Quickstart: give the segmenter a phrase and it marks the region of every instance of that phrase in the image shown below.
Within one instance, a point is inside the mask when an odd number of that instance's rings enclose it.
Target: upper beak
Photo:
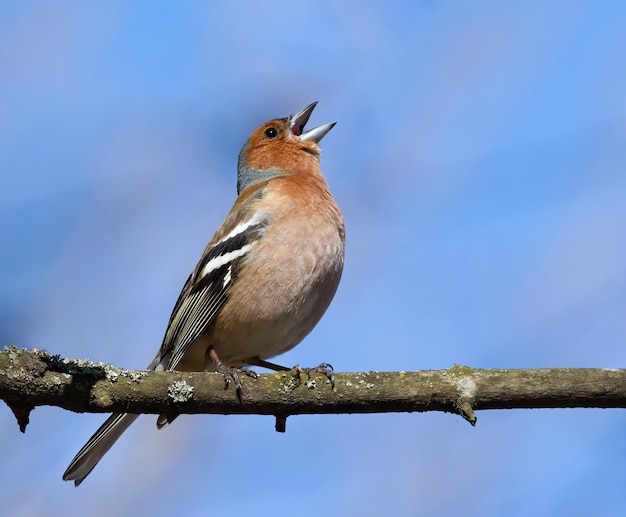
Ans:
[[[336,123],[335,122],[322,125],[304,132],[304,128],[309,118],[317,103],[317,101],[309,105],[305,109],[298,113],[290,116],[289,120],[289,124],[292,134],[299,137],[301,141],[310,141],[317,143],[333,128]]]

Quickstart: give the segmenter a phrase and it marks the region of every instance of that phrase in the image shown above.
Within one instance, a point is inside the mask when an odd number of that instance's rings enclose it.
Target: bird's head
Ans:
[[[288,117],[269,121],[262,125],[254,131],[240,152],[238,163],[238,193],[242,192],[246,187],[273,177],[291,174],[299,170],[304,170],[312,166],[318,167],[319,151],[318,143],[333,127],[335,123],[329,123],[304,131],[305,126],[317,102],[314,102],[303,110]]]

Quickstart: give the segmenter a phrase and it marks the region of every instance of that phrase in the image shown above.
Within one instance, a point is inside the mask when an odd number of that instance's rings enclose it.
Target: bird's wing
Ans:
[[[216,317],[227,302],[229,289],[246,257],[262,234],[269,221],[268,217],[257,212],[246,222],[236,225],[223,239],[210,243],[197,266],[189,277],[182,290],[176,303],[169,322],[159,354],[163,369],[175,369],[192,344]]]

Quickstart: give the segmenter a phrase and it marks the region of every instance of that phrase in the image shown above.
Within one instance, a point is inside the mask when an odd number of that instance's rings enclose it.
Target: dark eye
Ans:
[[[267,138],[275,138],[278,134],[278,130],[274,127],[270,127],[265,130],[264,135]]]

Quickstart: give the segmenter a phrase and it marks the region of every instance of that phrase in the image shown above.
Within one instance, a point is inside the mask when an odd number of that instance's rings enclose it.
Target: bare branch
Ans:
[[[445,370],[432,371],[339,373],[335,375],[335,390],[322,375],[309,378],[296,368],[290,371],[260,375],[256,380],[245,377],[243,403],[239,403],[233,389],[224,390],[224,378],[220,374],[201,372],[155,372],[122,370],[103,363],[95,364],[88,361],[65,359],[36,350],[28,351],[10,347],[0,352],[0,396],[12,409],[22,430],[27,425],[29,412],[38,405],[51,405],[78,412],[90,412],[254,414],[275,415],[277,419],[277,430],[284,430],[286,416],[301,414],[377,413],[388,412],[441,411],[459,414],[474,425],[476,419],[474,410],[525,408],[626,407],[626,369],[551,369],[481,370],[457,365]]]

